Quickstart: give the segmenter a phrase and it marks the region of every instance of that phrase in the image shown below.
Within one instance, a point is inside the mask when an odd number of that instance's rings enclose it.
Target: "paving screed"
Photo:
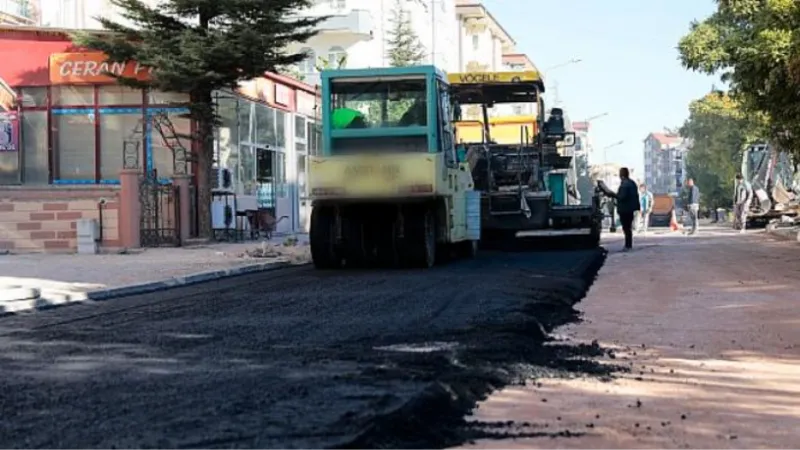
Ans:
[[[444,447],[470,438],[462,419],[480,397],[499,387],[545,373],[600,370],[572,359],[585,350],[541,345],[552,328],[578,318],[572,306],[583,297],[606,256],[603,250],[548,252],[484,252],[475,260],[459,261],[425,271],[368,270],[320,272],[306,266],[227,279],[169,291],[0,319],[0,396],[3,414],[0,418],[0,446],[38,448],[191,448]]]

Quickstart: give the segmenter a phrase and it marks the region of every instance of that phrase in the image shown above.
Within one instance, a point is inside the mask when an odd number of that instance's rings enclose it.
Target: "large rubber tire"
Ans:
[[[315,207],[312,209],[310,229],[310,247],[313,264],[318,269],[335,269],[342,267],[342,259],[336,248],[335,238],[336,234],[335,225],[335,210],[331,207]]]
[[[429,268],[435,266],[437,253],[436,228],[435,217],[431,208],[416,210],[416,211],[407,215],[405,220],[407,228],[406,237],[406,256],[405,260],[410,267],[419,268]]]

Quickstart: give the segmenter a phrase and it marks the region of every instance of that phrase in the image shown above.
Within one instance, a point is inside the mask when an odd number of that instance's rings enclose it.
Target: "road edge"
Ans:
[[[159,281],[141,283],[118,287],[95,290],[86,293],[87,299],[93,301],[105,301],[117,298],[163,291],[216,280],[259,272],[266,272],[284,268],[294,265],[287,260],[274,261],[252,264],[230,268],[196,273],[183,276],[173,277]]]
[[[265,272],[303,265],[308,263],[294,264],[285,259],[244,265],[231,268],[199,272],[186,275],[168,278],[163,280],[144,282],[123,286],[99,289],[82,293],[75,293],[74,297],[68,294],[64,299],[42,297],[42,290],[38,288],[28,288],[0,289],[0,317],[35,311],[44,311],[91,301],[106,301],[118,298],[145,294],[179,288],[216,280],[261,272]]]

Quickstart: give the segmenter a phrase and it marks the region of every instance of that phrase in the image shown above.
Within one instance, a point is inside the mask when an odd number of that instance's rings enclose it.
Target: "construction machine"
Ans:
[[[459,163],[455,154],[453,121],[448,81],[444,73],[431,65],[397,68],[325,70],[321,73],[322,103],[322,131],[321,154],[310,158],[308,182],[312,204],[310,231],[310,246],[314,266],[322,269],[381,264],[429,268],[438,260],[460,252],[464,256],[475,256],[480,238],[480,194],[475,191],[472,176],[466,163]]]
[[[790,156],[786,152],[780,151],[768,143],[759,143],[750,146],[743,154],[741,172],[745,180],[749,182],[753,190],[753,198],[750,208],[748,221],[752,224],[765,224],[774,219],[778,219],[784,216],[797,217],[800,209],[800,199],[797,195],[800,189],[795,168]]]
[[[467,161],[477,190],[481,191],[481,216],[482,240],[498,240],[506,241],[519,237],[545,237],[568,236],[571,242],[580,240],[588,247],[598,247],[602,225],[601,194],[599,189],[594,190],[591,202],[581,203],[577,188],[576,160],[571,149],[575,142],[575,133],[566,130],[563,110],[554,107],[547,118],[542,94],[545,90],[543,80],[537,71],[519,72],[451,73],[448,78],[454,103],[454,113],[456,120],[459,161]],[[529,122],[516,125],[516,140],[511,142],[505,129],[503,141],[496,139],[493,132],[499,122],[490,116],[492,110],[502,105],[525,107],[532,111]],[[481,127],[481,134],[473,132],[476,124]]]

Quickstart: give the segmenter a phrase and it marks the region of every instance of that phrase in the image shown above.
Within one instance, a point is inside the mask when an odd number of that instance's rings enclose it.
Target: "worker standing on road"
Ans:
[[[654,198],[652,193],[647,188],[644,183],[639,186],[640,210],[637,215],[639,220],[638,221],[641,225],[637,227],[638,231],[646,234],[648,229],[650,216],[653,209]]]
[[[748,182],[744,180],[743,176],[740,173],[736,175],[736,181],[734,199],[734,229],[739,229],[741,233],[745,233],[748,211],[753,196],[752,188]]]
[[[629,178],[629,168],[623,167],[619,172],[621,182],[617,193],[613,196],[616,200],[617,208],[624,234],[625,240],[625,244],[624,251],[629,251],[632,247],[633,224],[635,213],[641,209],[638,190],[635,182]]]
[[[689,178],[686,182],[685,201],[686,209],[691,227],[690,231],[685,234],[689,235],[694,235],[698,231],[699,209],[700,191],[694,183],[693,179]]]

